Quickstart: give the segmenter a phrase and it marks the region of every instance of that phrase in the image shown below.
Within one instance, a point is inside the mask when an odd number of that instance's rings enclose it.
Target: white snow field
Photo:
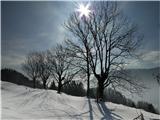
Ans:
[[[64,94],[64,93],[60,94],[57,94],[57,92],[52,90],[48,90],[34,89],[23,86],[18,85],[7,82],[1,82],[2,106],[2,119],[6,119],[15,120],[13,119],[28,120],[61,120],[132,120],[136,117],[142,112],[144,116],[145,120],[156,120],[160,119],[160,115],[153,114],[145,111],[129,107],[108,102],[104,103],[103,102],[98,104],[96,103],[94,99],[89,99],[85,97],[76,97]]]

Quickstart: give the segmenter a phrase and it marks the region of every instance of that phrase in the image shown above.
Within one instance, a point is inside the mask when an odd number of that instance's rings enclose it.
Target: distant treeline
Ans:
[[[80,97],[86,96],[86,90],[85,90],[82,82],[76,81],[72,81],[67,84],[65,85],[64,86],[62,89],[62,93],[63,92],[69,95],[76,96],[82,96]],[[57,90],[57,86],[53,83],[55,82],[53,82],[50,88],[50,89],[55,90]]]
[[[143,109],[146,111],[154,113],[159,114],[159,111],[156,109],[154,107],[151,103],[149,103],[142,101],[137,102],[137,104],[130,99],[128,99],[123,95],[119,92],[110,88],[109,88],[105,90],[104,95],[104,101],[111,102],[118,104],[122,104],[127,106],[136,108]],[[6,68],[1,70],[1,80],[13,83],[20,85],[22,85],[33,88],[33,82],[30,80],[25,76],[21,73],[11,69]],[[63,87],[62,92],[63,92],[70,95],[77,96],[86,96],[86,90],[85,90],[82,82],[76,81],[71,81]],[[96,99],[96,88],[91,88],[90,91],[90,97]],[[51,85],[48,89],[55,90],[57,90],[57,87],[53,81]],[[41,83],[37,82],[36,83],[36,87],[39,88],[43,89],[43,85]]]
[[[154,108],[154,106],[150,103],[142,101],[139,101],[136,103],[130,99],[127,98],[119,92],[110,88],[106,89],[105,88],[104,97],[104,101],[109,102],[115,103],[117,104],[121,104],[131,107],[142,109],[149,112],[157,114],[160,114],[158,109]],[[90,94],[91,92],[90,96],[91,94],[91,98],[96,98],[96,88],[92,88]]]
[[[8,68],[3,68],[5,69],[1,69],[1,80],[4,81],[5,81],[13,83],[20,85],[22,85],[33,88],[33,81],[30,80],[25,76],[21,73],[15,70]],[[38,88],[42,88],[42,85],[40,83],[36,82],[37,89]]]

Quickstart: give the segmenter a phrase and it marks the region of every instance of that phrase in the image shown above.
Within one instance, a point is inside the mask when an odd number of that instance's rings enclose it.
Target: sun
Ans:
[[[90,8],[89,10],[90,4],[89,3],[86,5],[85,5],[81,3],[80,5],[79,3],[79,8],[76,10],[80,13],[79,17],[82,18],[84,16],[88,18],[91,12]]]

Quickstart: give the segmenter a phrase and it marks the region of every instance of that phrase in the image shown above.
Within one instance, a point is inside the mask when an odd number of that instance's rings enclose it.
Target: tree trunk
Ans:
[[[88,47],[87,50],[87,97],[89,97],[90,93],[90,74],[89,63],[89,59],[88,55],[89,57],[88,52]]]
[[[45,90],[46,88],[46,82],[47,81],[43,80],[43,86]]]
[[[89,97],[90,93],[90,74],[88,70],[87,77],[87,97]]]
[[[59,81],[58,86],[57,94],[58,92],[60,94],[61,93],[61,89],[62,85],[61,81]]]
[[[36,80],[37,79],[33,78],[33,88],[37,87],[36,86]]]
[[[97,103],[100,99],[100,101],[103,100],[104,96],[103,97],[104,88],[104,84],[103,80],[99,79],[101,80],[98,80],[97,94]]]

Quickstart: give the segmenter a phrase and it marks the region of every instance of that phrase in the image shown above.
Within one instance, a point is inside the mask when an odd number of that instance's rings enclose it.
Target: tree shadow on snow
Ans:
[[[107,107],[104,102],[101,102],[97,103],[98,108],[101,113],[103,116],[101,119],[102,120],[119,120],[124,119],[122,117],[116,114],[111,112]]]
[[[78,118],[79,119],[83,119],[84,115],[87,115],[89,114],[90,119],[88,120],[93,120],[93,110],[90,98],[88,98],[88,102],[87,100],[89,109],[88,111],[77,114],[71,115],[69,115],[75,118],[73,119],[77,119]],[[87,117],[89,116],[85,116]]]
[[[89,111],[90,116],[90,120],[93,120],[93,110],[92,105],[89,97],[88,99]]]

